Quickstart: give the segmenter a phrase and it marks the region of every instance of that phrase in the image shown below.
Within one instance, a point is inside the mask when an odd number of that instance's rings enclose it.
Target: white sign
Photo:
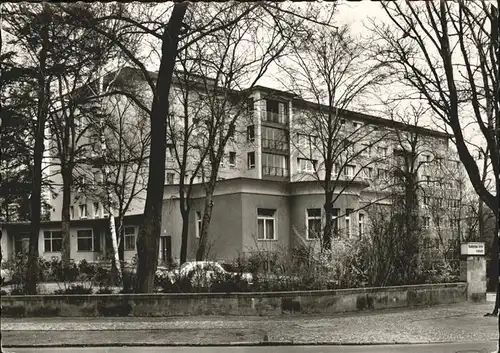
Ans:
[[[485,255],[485,243],[483,242],[470,242],[466,243],[462,243],[461,246],[461,254],[463,255],[474,256],[478,256]]]

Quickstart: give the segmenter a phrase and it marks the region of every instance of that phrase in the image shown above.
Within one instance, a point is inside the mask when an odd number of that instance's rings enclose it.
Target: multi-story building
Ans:
[[[208,258],[229,259],[257,250],[279,250],[300,242],[317,242],[324,223],[324,158],[320,146],[324,137],[307,124],[312,115],[328,108],[305,100],[291,93],[260,86],[245,91],[245,102],[248,112],[237,121],[235,132],[227,143],[213,199],[214,205],[208,236]],[[419,183],[432,183],[427,178],[436,174],[443,162],[449,159],[449,134],[352,111],[340,110],[335,118],[338,125],[339,138],[353,137],[338,154],[338,160],[334,161],[333,175],[334,185],[333,224],[337,237],[361,237],[369,228],[368,204],[376,203],[389,204],[390,187],[401,150],[409,148],[417,163],[426,164],[416,171]],[[71,204],[74,218],[71,223],[72,258],[95,261],[106,257],[105,249],[110,247],[106,216],[103,206],[88,191],[80,195],[76,189]],[[160,261],[179,258],[182,221],[179,206],[179,177],[190,179],[191,174],[180,176],[175,154],[175,138],[171,138],[167,147],[166,175],[160,247]],[[50,221],[42,224],[39,253],[46,257],[59,255],[60,233],[61,195],[50,197],[52,207]],[[191,212],[189,216],[188,259],[195,256],[200,230],[204,202],[203,173],[195,176]],[[135,252],[135,241],[143,207],[139,203],[125,218],[125,248],[129,259]],[[22,228],[28,225],[8,224],[3,226],[8,235],[2,238],[2,250],[7,256],[22,249],[25,238]],[[415,134],[422,137],[417,150],[401,143],[401,134]],[[94,176],[98,187],[99,169],[87,168],[87,174]],[[173,96],[173,119],[181,107]],[[175,82],[172,90],[174,97],[180,88],[180,82]],[[189,124],[197,124],[198,116],[188,117]],[[189,164],[196,164],[195,154]]]

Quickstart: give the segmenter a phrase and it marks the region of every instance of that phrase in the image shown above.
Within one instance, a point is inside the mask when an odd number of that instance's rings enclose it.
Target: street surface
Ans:
[[[485,353],[489,353],[495,351],[497,342],[491,341],[490,342],[445,344],[398,345],[391,345],[383,346],[379,345],[373,346],[281,346],[247,347],[127,347],[113,347],[69,348],[11,348],[6,351],[10,353],[78,353],[171,353],[259,353],[267,352],[284,353],[359,353],[365,352],[370,353],[474,353],[478,352]]]

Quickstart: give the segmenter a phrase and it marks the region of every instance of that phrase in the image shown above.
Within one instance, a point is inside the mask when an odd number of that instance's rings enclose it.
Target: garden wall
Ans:
[[[435,305],[462,302],[466,301],[467,283],[412,285],[406,286],[315,291],[250,293],[206,293],[172,294],[113,294],[65,295],[5,296],[1,298],[2,316],[116,316],[176,316],[199,315],[278,315],[286,313],[301,313],[305,314],[324,313],[333,313]]]

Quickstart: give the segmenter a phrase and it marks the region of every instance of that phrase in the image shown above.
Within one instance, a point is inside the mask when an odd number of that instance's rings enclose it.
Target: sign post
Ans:
[[[461,281],[467,282],[467,300],[474,302],[482,302],[486,300],[486,269],[485,248],[485,243],[481,242],[471,242],[467,243],[461,243],[460,275]]]

